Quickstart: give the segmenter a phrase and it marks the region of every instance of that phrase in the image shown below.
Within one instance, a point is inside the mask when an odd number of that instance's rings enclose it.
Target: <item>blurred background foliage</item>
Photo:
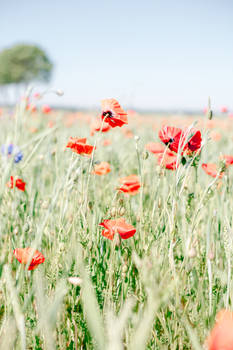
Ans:
[[[21,44],[17,44],[9,48],[5,49],[0,52],[0,86],[4,86],[12,84],[19,84],[26,85],[32,82],[48,82],[50,81],[53,68],[53,64],[52,62],[44,50],[39,47],[34,45]]]

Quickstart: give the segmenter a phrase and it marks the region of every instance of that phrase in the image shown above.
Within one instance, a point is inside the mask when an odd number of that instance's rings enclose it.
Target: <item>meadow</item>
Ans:
[[[212,115],[181,116],[141,115],[133,111],[127,113],[128,123],[108,128],[114,119],[106,111],[86,112],[66,112],[47,109],[35,108],[24,98],[12,112],[2,108],[0,119],[1,158],[0,217],[1,248],[0,253],[0,349],[97,349],[101,350],[186,349],[218,349],[208,344],[207,339],[215,323],[216,314],[223,309],[230,309],[233,298],[231,275],[233,238],[232,231],[232,187],[233,171],[231,167],[233,152],[233,120],[226,114]],[[175,137],[163,142],[158,133],[166,126],[172,126],[186,130],[185,139],[174,152],[172,147]],[[194,129],[201,132],[201,144],[195,149],[184,150],[195,133]],[[32,248],[27,254],[17,248]],[[38,255],[32,266],[34,255],[38,250]],[[87,138],[86,144],[78,139]],[[102,121],[97,119],[102,114]]]

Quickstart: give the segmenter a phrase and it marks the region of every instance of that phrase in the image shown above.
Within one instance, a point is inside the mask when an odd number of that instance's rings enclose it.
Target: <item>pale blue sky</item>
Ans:
[[[224,105],[233,110],[233,0],[159,0],[94,0],[90,1],[68,0],[44,0],[36,1],[0,0],[1,19],[0,26],[0,49],[18,42],[37,43],[47,51],[55,64],[53,79],[50,85],[64,90],[65,94],[59,101],[67,105],[97,106],[102,98],[116,97],[122,105],[144,108],[183,108],[196,109],[205,107],[209,94],[216,109]],[[53,103],[59,100],[51,95],[46,98],[46,102]]]

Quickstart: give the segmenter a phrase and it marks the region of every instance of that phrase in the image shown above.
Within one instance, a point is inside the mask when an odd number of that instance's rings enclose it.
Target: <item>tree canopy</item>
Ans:
[[[0,85],[16,84],[27,83],[34,81],[46,82],[50,81],[53,65],[45,51],[38,47],[33,45],[17,44],[0,52]]]

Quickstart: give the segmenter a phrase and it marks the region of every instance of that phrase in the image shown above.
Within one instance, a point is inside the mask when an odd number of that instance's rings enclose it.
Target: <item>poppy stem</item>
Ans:
[[[101,126],[100,131],[97,136],[95,141],[93,150],[91,156],[90,163],[88,171],[88,175],[86,185],[86,197],[84,203],[84,209],[85,213],[87,212],[88,194],[89,185],[90,181],[90,177],[92,172],[91,171],[93,163],[95,152],[97,146],[103,129],[104,123],[107,117],[107,115],[106,115],[103,120]]]

